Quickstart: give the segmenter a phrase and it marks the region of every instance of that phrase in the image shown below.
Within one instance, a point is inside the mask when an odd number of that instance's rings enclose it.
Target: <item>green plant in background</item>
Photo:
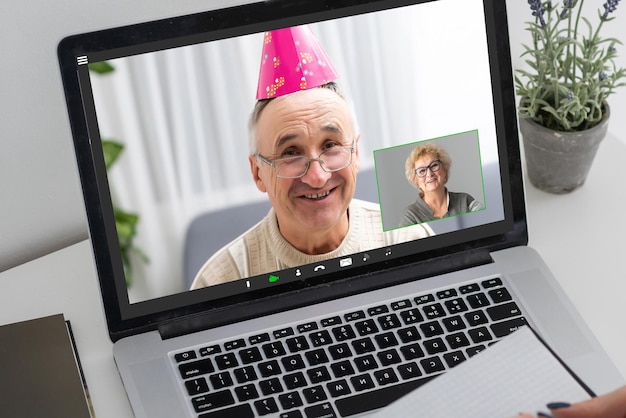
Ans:
[[[145,262],[149,261],[148,257],[139,248],[134,245],[134,240],[137,233],[137,227],[140,218],[138,214],[125,211],[121,209],[114,204],[114,216],[125,276],[127,286],[132,285],[132,254],[137,255],[139,259]],[[107,173],[119,157],[124,149],[124,145],[118,141],[103,138],[101,142]],[[114,67],[106,62],[89,63],[89,70],[97,74],[108,74],[114,71]]]
[[[561,7],[553,5],[551,1],[528,0],[535,22],[528,22],[528,31],[532,34],[532,46],[524,45],[525,51],[522,55],[531,70],[516,70],[519,75],[515,77],[517,94],[521,96],[519,117],[529,118],[541,125],[554,130],[563,131],[582,131],[597,125],[603,118],[603,105],[609,95],[613,94],[616,88],[624,85],[620,80],[626,76],[626,69],[617,68],[613,60],[617,57],[616,45],[622,44],[617,38],[602,39],[599,35],[604,24],[614,19],[610,14],[615,11],[619,0],[607,0],[603,5],[604,12],[599,10],[597,24],[595,28],[589,19],[582,16],[583,0],[563,0]]]

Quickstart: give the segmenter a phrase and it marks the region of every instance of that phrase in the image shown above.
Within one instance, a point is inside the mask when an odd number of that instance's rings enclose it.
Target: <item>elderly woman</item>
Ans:
[[[445,186],[449,178],[451,164],[451,160],[445,149],[432,142],[416,146],[407,158],[405,165],[405,175],[410,184],[419,190],[419,195],[415,202],[406,208],[400,222],[400,226],[405,226],[465,213],[482,209],[483,205],[467,193],[459,192],[449,192]]]

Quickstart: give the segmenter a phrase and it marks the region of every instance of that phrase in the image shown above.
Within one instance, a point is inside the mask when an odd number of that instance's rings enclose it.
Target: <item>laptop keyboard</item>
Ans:
[[[188,399],[192,415],[203,418],[274,416],[284,418],[326,418],[351,416],[383,407],[449,369],[471,357],[526,323],[525,318],[499,277],[489,279],[404,298],[322,317],[225,341],[209,343],[169,354],[180,380],[181,388]]]

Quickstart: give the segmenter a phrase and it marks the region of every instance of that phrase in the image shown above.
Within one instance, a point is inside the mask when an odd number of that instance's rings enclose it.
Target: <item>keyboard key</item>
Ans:
[[[355,323],[355,327],[357,331],[360,336],[364,336],[376,333],[378,332],[378,328],[376,324],[373,320],[369,319],[367,320],[362,321]]]
[[[255,386],[251,384],[249,385],[245,385],[235,388],[235,393],[237,397],[240,402],[244,402],[250,400],[255,399],[259,397],[259,395]]]
[[[382,366],[388,366],[394,364],[400,363],[402,361],[398,353],[394,348],[390,350],[385,350],[378,353],[377,354],[378,359]]]
[[[212,393],[196,397],[191,399],[191,401],[195,411],[198,413],[234,404],[235,401],[229,389],[221,391]]]
[[[200,355],[203,357],[210,355],[216,354],[221,352],[221,349],[219,345],[211,345],[213,346],[204,347],[199,350]]]
[[[248,366],[241,368],[234,370],[235,377],[238,383],[247,383],[245,382],[253,381],[257,379],[257,375],[255,370],[253,366]]]
[[[479,343],[492,340],[493,339],[490,333],[486,327],[479,327],[481,328],[471,329],[468,331],[469,335],[473,342],[478,344]]]
[[[357,354],[363,354],[369,352],[375,351],[375,346],[372,341],[371,338],[365,338],[357,340],[351,342],[352,345],[354,350]]]
[[[466,335],[461,332],[457,333],[451,334],[445,337],[446,340],[451,349],[457,349],[463,347],[469,346],[470,342]]]
[[[218,355],[214,358],[217,365],[220,370],[222,370],[239,366],[238,362],[234,353],[226,353]]]
[[[396,372],[391,368],[380,370],[374,372],[374,377],[380,386],[383,386],[399,382]]]
[[[461,294],[467,294],[476,292],[480,290],[480,287],[478,286],[479,285],[474,283],[472,284],[464,285],[459,287],[459,290]]]
[[[249,337],[249,343],[252,345],[260,344],[261,343],[270,341],[270,337],[268,333],[263,333],[261,334]]]
[[[320,364],[329,362],[329,358],[328,357],[323,349],[316,349],[318,350],[313,350],[305,353],[305,357],[307,358],[308,363],[312,366]]]
[[[326,318],[321,320],[321,323],[322,327],[330,327],[338,325],[342,323],[342,319],[338,316],[333,316],[335,317]]]
[[[359,414],[381,408],[386,406],[432,379],[432,377],[428,377],[405,382],[395,385],[388,386],[372,391],[365,392],[346,397],[335,401],[335,405],[340,416],[350,416]],[[351,382],[355,388],[360,391],[365,390],[367,379],[372,379],[367,375],[352,378]],[[373,383],[369,388],[373,387]]]
[[[436,293],[438,299],[446,299],[452,297],[457,296],[458,292],[454,289],[445,289],[447,290],[440,291]]]
[[[361,391],[373,388],[376,386],[369,374],[364,374],[362,375],[356,376],[350,379],[351,382],[356,391]],[[343,412],[342,415],[346,415]]]
[[[482,351],[486,348],[484,345],[481,345],[477,346],[466,349],[466,352],[470,358]]]
[[[444,371],[445,367],[439,357],[430,357],[420,361],[420,364],[425,372],[429,374]]]
[[[400,327],[402,325],[397,315],[395,314],[390,314],[386,315],[383,315],[377,318],[380,326],[383,330],[388,330]]]
[[[400,350],[406,360],[412,360],[412,359],[424,357],[425,354],[419,344],[415,343],[417,344],[412,344],[401,347],[401,349]]]
[[[463,312],[468,310],[468,308],[466,304],[463,300],[464,299],[456,298],[458,299],[448,300],[444,302],[444,303],[450,314],[453,314]]]
[[[251,347],[239,351],[239,357],[243,364],[248,364],[263,360],[263,358],[258,348],[256,347]]]
[[[311,382],[315,384],[326,381],[331,380],[331,376],[326,366],[321,366],[307,370],[307,374]]]
[[[441,304],[439,303],[435,303],[435,304],[424,306],[423,309],[424,314],[427,319],[433,319],[445,316],[446,314]]]
[[[278,339],[281,338],[294,335],[294,331],[292,327],[289,327],[278,330],[273,331],[274,338]]]
[[[304,418],[301,411],[299,410],[292,410],[294,411],[282,412],[279,417],[282,418]]]
[[[303,401],[298,392],[294,391],[295,392],[290,392],[285,394],[281,394],[278,399],[283,409],[287,410],[298,407],[303,405]]]
[[[245,347],[246,345],[244,339],[239,339],[231,341],[224,343],[224,348],[226,351],[230,351]]]
[[[344,319],[349,322],[366,318],[366,315],[364,311],[360,310],[358,311],[352,312],[344,315]]]
[[[440,324],[436,321],[432,321],[432,322],[425,323],[420,325],[420,328],[425,337],[431,337],[443,334],[444,333],[443,329]]]
[[[489,316],[493,321],[497,321],[505,319],[512,317],[521,315],[521,311],[515,302],[509,302],[504,304],[490,307],[486,309]]]
[[[277,412],[279,411],[278,406],[273,398],[268,398],[260,400],[254,402],[255,409],[256,409],[258,414],[262,416]]]
[[[329,398],[328,397],[324,390],[322,386],[318,385],[319,386],[314,386],[309,388],[305,388],[302,392],[304,396],[307,403],[315,403],[323,401]]]
[[[397,339],[393,333],[389,332],[390,333],[379,334],[374,337],[380,349],[383,349],[398,345],[399,344]]]
[[[368,355],[362,356],[354,359],[354,362],[359,372],[362,372],[378,368],[378,365],[373,355]]]
[[[214,389],[221,389],[233,385],[233,381],[232,378],[228,372],[222,372],[210,376],[209,379]]]
[[[347,343],[343,343],[338,345],[330,346],[328,349],[329,353],[334,360],[337,360],[352,356],[352,353]]]
[[[451,368],[457,365],[466,360],[466,358],[464,354],[460,351],[456,351],[444,354],[444,359],[450,368]]]
[[[434,296],[432,294],[428,294],[426,295],[422,295],[415,298],[414,297],[414,302],[418,305],[434,302],[435,300]]]
[[[416,362],[410,362],[412,363],[403,364],[397,367],[398,371],[402,379],[407,380],[415,378],[421,376],[422,374]]]
[[[281,359],[283,366],[284,370],[289,372],[305,368],[306,366],[302,357],[300,354],[295,354],[297,355],[288,356]]]
[[[279,379],[277,378],[270,379],[259,382],[259,386],[263,395],[267,396],[270,395],[283,392],[284,391]]]
[[[475,311],[464,314],[464,316],[470,326],[476,326],[478,325],[485,324],[489,321],[486,315],[483,311],[477,310],[479,311]]]
[[[186,363],[179,365],[179,371],[183,379],[199,376],[199,375],[211,373],[215,371],[214,367],[210,359],[206,358],[201,360]]]
[[[466,328],[465,324],[460,316],[456,316],[444,318],[441,320],[448,332],[452,332],[461,330]]]
[[[411,306],[411,301],[408,299],[404,299],[406,300],[397,301],[392,303],[391,306],[392,310],[396,311],[397,310],[408,308]]]
[[[234,417],[241,418],[254,418],[255,415],[249,404],[244,404],[236,406],[207,413],[200,415],[199,418],[230,418]]]
[[[329,332],[325,330],[319,330],[321,331],[316,331],[309,334],[309,337],[313,346],[318,347],[332,343],[333,341],[331,337]]]
[[[197,357],[197,353],[193,350],[189,350],[191,351],[186,351],[182,353],[175,354],[174,358],[176,362],[181,362],[190,360],[198,358]]]
[[[473,294],[466,297],[467,302],[469,303],[471,307],[475,309],[480,308],[491,305],[486,295],[483,293],[475,293],[477,294]]]
[[[304,333],[319,329],[317,323],[313,322],[309,322],[304,324],[298,325],[297,330],[298,328],[298,332],[303,333]]]
[[[381,306],[372,307],[367,310],[369,316],[375,316],[383,314],[389,312],[389,308],[385,305],[379,305]]]
[[[305,409],[306,418],[336,418],[337,416],[332,405],[329,403],[323,403],[323,404],[311,406],[306,408]]]
[[[189,380],[185,382],[185,386],[189,395],[192,396],[209,391],[209,387],[207,382],[205,378],[201,377],[196,379]]]
[[[288,389],[292,390],[297,388],[306,386],[307,384],[304,374],[301,371],[296,373],[288,374],[283,377],[283,381]]]
[[[500,278],[493,278],[484,281],[481,283],[484,289],[485,288],[491,288],[493,287],[500,286],[503,284]]]
[[[410,326],[412,327],[409,327],[398,330],[398,336],[403,343],[407,343],[419,340],[421,337],[416,327],[414,326]]]
[[[404,311],[400,312],[400,316],[406,325],[408,325],[419,322],[422,322],[424,319],[418,309],[414,308],[415,309],[411,309]]]
[[[281,341],[273,341],[273,342],[265,344],[262,347],[263,351],[268,358],[273,358],[287,354]]]
[[[351,325],[345,325],[331,329],[334,336],[337,341],[343,341],[355,338],[357,336],[356,335]]]
[[[443,340],[440,338],[434,338],[436,339],[427,340],[423,342],[424,349],[425,349],[427,353],[432,355],[433,354],[444,352],[447,350]]]
[[[331,365],[331,369],[335,378],[339,378],[355,374],[354,368],[349,360],[344,360]]]
[[[507,301],[512,300],[512,296],[506,288],[503,287],[501,288],[494,289],[489,291],[488,294],[490,296],[494,303],[499,303]]]
[[[259,372],[260,372],[262,377],[268,377],[276,375],[281,373],[281,370],[279,364],[277,360],[271,360],[271,361],[260,363],[258,364]]]
[[[343,396],[347,395],[351,393],[350,387],[345,379],[344,379],[333,382],[326,384],[326,388],[331,397],[335,398],[336,397]]]
[[[310,347],[306,337],[302,336],[295,336],[297,337],[289,338],[285,341],[289,350],[293,353],[309,349]]]
[[[512,319],[494,324],[490,326],[494,334],[498,338],[503,337],[513,332],[522,326],[527,325],[526,317],[519,317]]]

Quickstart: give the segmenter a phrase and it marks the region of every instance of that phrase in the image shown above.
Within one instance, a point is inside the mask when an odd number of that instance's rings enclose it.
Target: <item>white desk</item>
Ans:
[[[602,145],[586,184],[583,188],[569,195],[556,196],[543,193],[529,186],[527,192],[527,198],[530,244],[542,254],[565,290],[622,374],[626,377],[626,333],[623,322],[626,317],[626,304],[623,299],[626,292],[626,245],[621,237],[626,231],[626,218],[620,204],[626,202],[626,191],[620,183],[626,178],[626,146],[610,135]],[[63,312],[71,322],[97,417],[133,417],[114,363],[99,296],[99,291],[89,242],[85,241],[0,274],[0,325]]]

